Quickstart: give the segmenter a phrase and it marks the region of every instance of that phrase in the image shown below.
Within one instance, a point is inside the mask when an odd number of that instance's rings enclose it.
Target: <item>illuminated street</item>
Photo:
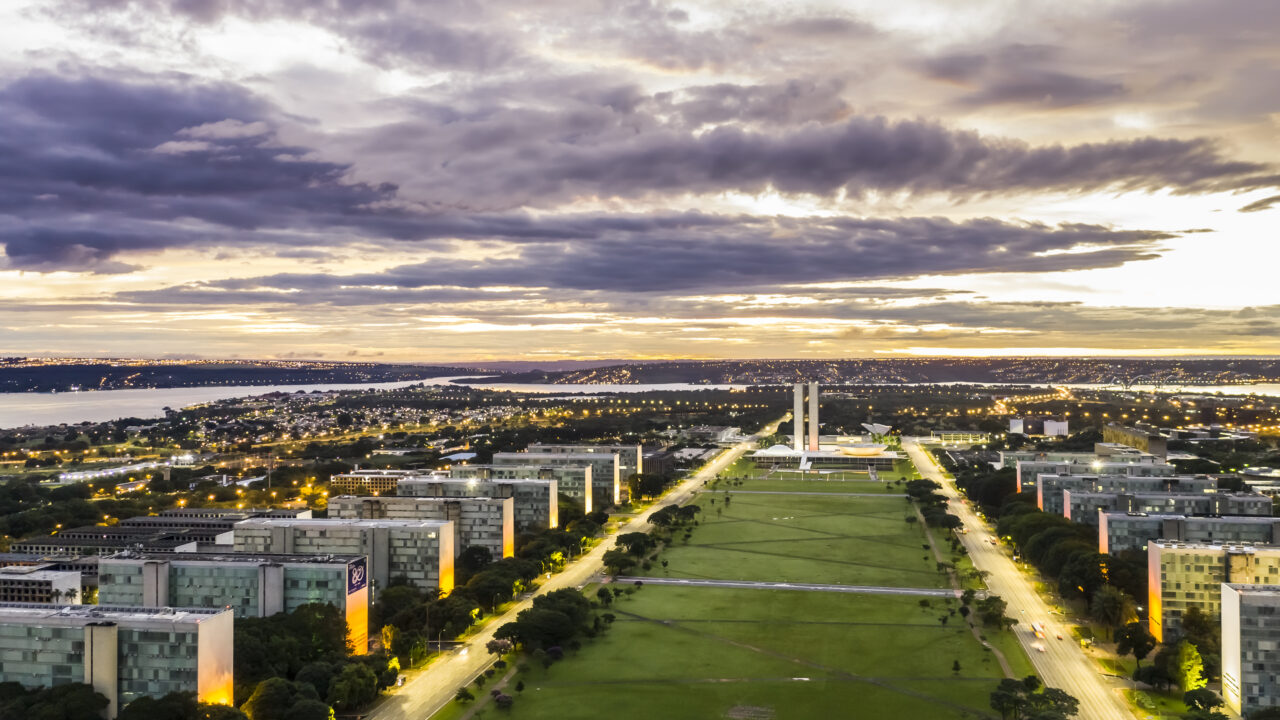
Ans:
[[[1027,578],[993,541],[994,534],[963,500],[952,482],[948,480],[929,454],[915,440],[903,438],[903,447],[924,478],[941,483],[943,494],[949,498],[949,512],[960,517],[968,531],[959,535],[976,569],[990,573],[986,581],[990,591],[1004,599],[1008,605],[1007,614],[1019,621],[1014,631],[1045,685],[1062,689],[1080,701],[1079,717],[1091,720],[1132,720],[1132,716],[1119,692],[1121,684],[1105,676],[1074,640],[1068,623],[1063,622],[1061,615],[1051,613],[1050,608],[1034,590]],[[1047,630],[1045,640],[1037,640],[1029,629],[1032,622],[1042,622]],[[1044,653],[1033,647],[1033,643],[1044,646]]]

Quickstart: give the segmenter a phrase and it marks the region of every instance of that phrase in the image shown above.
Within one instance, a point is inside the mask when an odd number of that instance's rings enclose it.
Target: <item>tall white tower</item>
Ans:
[[[818,401],[819,393],[819,386],[817,382],[809,382],[809,409],[808,426],[809,430],[808,447],[810,451],[819,451],[819,405]]]
[[[794,383],[793,433],[793,444],[794,450],[798,452],[803,451],[804,447],[803,433],[804,429],[803,419],[804,415],[804,387],[802,383]]]

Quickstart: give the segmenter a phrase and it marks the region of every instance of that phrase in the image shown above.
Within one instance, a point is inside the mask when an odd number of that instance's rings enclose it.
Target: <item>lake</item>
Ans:
[[[165,407],[178,408],[212,401],[277,392],[389,389],[422,383],[439,385],[448,384],[459,378],[455,376],[406,381],[370,383],[254,386],[226,386],[41,393],[0,393],[0,428],[108,421],[122,417],[161,417]],[[494,382],[467,384],[475,388],[533,394],[612,393],[633,393],[658,391],[746,389],[749,385],[711,385],[676,383],[656,384],[524,384]],[[1280,384],[1270,384],[1207,386],[1165,386],[1162,391],[1198,394],[1256,394],[1280,397]],[[1065,386],[1080,389],[1098,389],[1099,385],[1069,384]],[[1130,390],[1148,392],[1156,389],[1151,386],[1135,385]]]

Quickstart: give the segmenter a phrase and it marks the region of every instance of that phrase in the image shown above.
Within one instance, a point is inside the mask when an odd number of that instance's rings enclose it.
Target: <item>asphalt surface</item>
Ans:
[[[952,480],[946,479],[941,469],[914,439],[903,438],[903,447],[923,477],[941,483],[942,493],[949,498],[949,511],[960,518],[968,532],[959,535],[975,567],[990,574],[986,581],[990,591],[1004,599],[1008,605],[1007,614],[1019,621],[1014,631],[1045,685],[1062,689],[1080,701],[1078,717],[1082,720],[1135,720],[1120,692],[1122,685],[1104,675],[1073,638],[1068,624],[1045,603],[1009,557],[996,545],[994,533],[962,499]],[[1032,622],[1041,622],[1046,629],[1046,639],[1036,639],[1031,629]],[[1042,653],[1035,645],[1045,648]]]
[[[740,589],[784,590],[860,594],[897,595],[956,598],[960,596],[960,592],[950,589],[918,588],[879,586],[860,586],[825,584],[693,579],[645,577],[617,577],[616,582],[623,583],[639,582],[655,585],[708,587]]]
[[[560,573],[552,576],[535,592],[521,599],[446,657],[437,659],[423,672],[417,674],[365,716],[369,720],[425,720],[438,711],[454,697],[458,688],[466,686],[493,663],[493,659],[484,648],[498,627],[515,620],[519,612],[531,607],[534,597],[565,588],[578,588],[588,583],[601,571],[603,554],[614,547],[613,539],[606,537],[603,541]],[[619,528],[615,534],[646,531],[649,527],[648,517],[660,507],[674,503],[683,503],[691,497],[709,480],[755,446],[756,440],[776,431],[779,420],[747,439],[723,452],[709,464],[668,493],[663,499]]]

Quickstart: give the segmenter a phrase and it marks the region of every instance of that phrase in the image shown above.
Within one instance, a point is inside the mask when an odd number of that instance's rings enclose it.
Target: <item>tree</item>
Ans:
[[[1211,710],[1223,706],[1223,701],[1217,694],[1210,690],[1202,688],[1184,692],[1183,701],[1191,710]]]
[[[194,692],[174,692],[159,698],[141,697],[125,706],[117,716],[117,720],[191,720],[195,718],[202,720],[247,720],[243,713],[232,707],[199,703]]]
[[[602,606],[607,607],[613,602],[613,594],[610,588],[602,587],[597,590],[596,596],[599,602]]]
[[[1157,661],[1147,666],[1137,667],[1132,678],[1136,681],[1144,683],[1154,688],[1166,690],[1173,684],[1173,680],[1169,675],[1165,666]]]
[[[1010,679],[1002,679],[990,696],[990,706],[999,713],[1004,720],[1064,720],[1075,716],[1078,711],[1078,700],[1060,689],[1047,687],[1042,688],[1038,678],[1033,675],[1020,680]]]
[[[352,663],[344,666],[332,682],[327,700],[337,710],[345,712],[362,709],[375,700],[378,692],[378,679],[372,670],[363,664]]]
[[[1203,662],[1199,652],[1195,645],[1185,638],[1178,642],[1172,661],[1169,673],[1185,692],[1197,690],[1204,687],[1207,682],[1203,674]]]
[[[17,683],[2,683],[0,687],[0,718],[25,718],[29,720],[100,720],[102,711],[109,705],[107,698],[94,690],[90,685],[79,683],[68,683],[51,687],[28,690]]]
[[[251,696],[241,708],[250,720],[285,720],[288,712],[298,701],[318,699],[314,689],[310,684],[293,682],[280,677],[272,677],[258,683]]]
[[[303,666],[296,675],[295,682],[310,684],[318,697],[327,697],[335,669],[331,663],[320,661],[316,661]]]
[[[475,698],[474,694],[466,687],[460,687],[455,695],[455,700],[460,703],[465,703],[473,701]]]
[[[334,720],[334,711],[330,706],[316,699],[304,699],[297,702],[285,715],[285,720]]]
[[[622,574],[636,565],[635,557],[623,550],[619,549],[614,549],[606,552],[603,558],[603,563],[610,575],[615,576]]]
[[[1117,643],[1117,653],[1121,655],[1132,654],[1139,665],[1157,644],[1155,639],[1140,622],[1130,622],[1115,632]]]
[[[1133,605],[1132,599],[1126,593],[1111,585],[1105,585],[1094,592],[1090,607],[1090,615],[1106,628],[1109,639],[1117,628],[1128,619],[1132,613]]]

